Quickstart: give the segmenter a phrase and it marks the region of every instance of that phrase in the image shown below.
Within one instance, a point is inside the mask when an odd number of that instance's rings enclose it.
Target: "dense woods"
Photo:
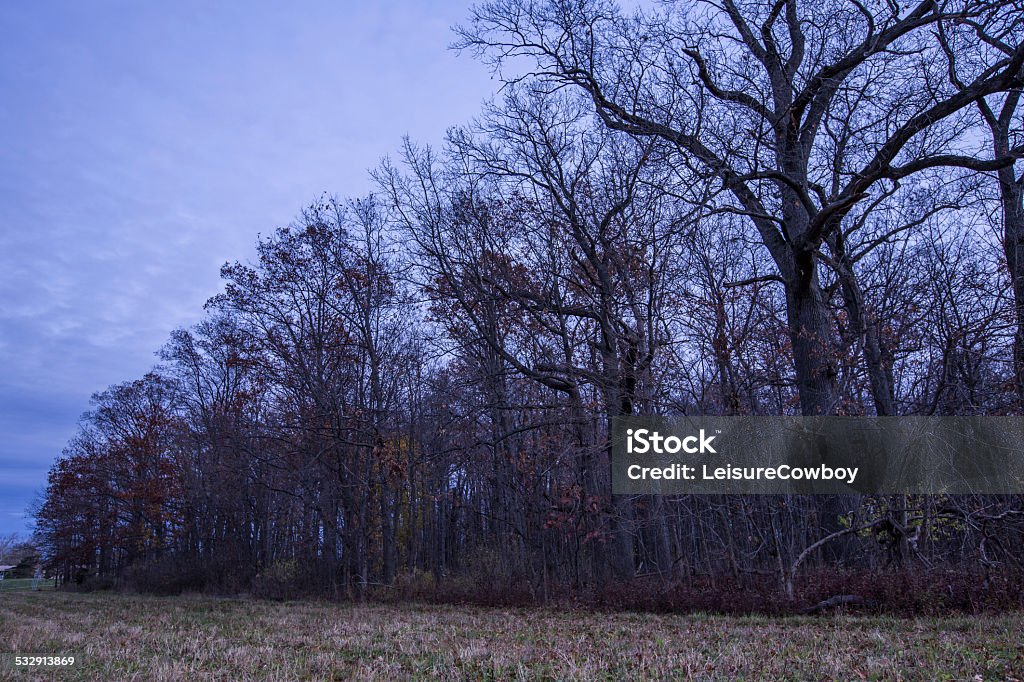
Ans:
[[[629,13],[604,0],[495,0],[474,7],[457,46],[492,65],[505,86],[474,122],[451,129],[438,150],[410,141],[372,172],[375,193],[351,200],[326,196],[259,243],[257,261],[223,266],[224,291],[209,301],[202,322],[172,334],[151,374],[97,393],[77,435],[55,463],[35,518],[48,570],[63,583],[127,584],[144,589],[244,591],[267,595],[433,594],[542,600],[568,595],[612,595],[629,585],[653,604],[687,590],[706,595],[750,584],[795,600],[815,576],[908,574],[969,580],[979,591],[1019,584],[1024,574],[1024,505],[1020,497],[886,496],[611,496],[609,461],[609,420],[620,415],[1024,415],[1024,106],[1024,7],[1018,2],[674,1]]]

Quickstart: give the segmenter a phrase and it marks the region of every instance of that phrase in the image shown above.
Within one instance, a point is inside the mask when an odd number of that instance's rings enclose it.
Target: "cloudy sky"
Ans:
[[[218,269],[224,261],[251,258],[257,235],[289,222],[303,206],[324,192],[356,196],[372,189],[365,171],[397,148],[404,133],[419,141],[438,143],[447,127],[470,119],[496,86],[482,65],[447,50],[451,25],[464,20],[471,0],[298,3],[150,2],[41,2],[4,2],[0,8],[0,292],[0,533],[27,532],[25,510],[45,484],[46,471],[72,433],[93,392],[145,373],[171,329],[198,321],[204,301],[219,290]]]

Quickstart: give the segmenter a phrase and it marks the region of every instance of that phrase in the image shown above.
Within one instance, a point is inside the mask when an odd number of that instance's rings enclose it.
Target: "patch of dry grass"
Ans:
[[[497,609],[445,606],[270,602],[192,597],[163,598],[109,594],[35,593],[6,593],[0,601],[0,678],[20,678],[26,671],[12,668],[12,654],[77,654],[82,660],[71,669],[38,673],[62,679],[149,680],[206,679],[240,680],[253,679],[604,679],[894,679],[1024,679],[1024,614],[975,617],[903,619],[846,616],[777,618],[582,612],[541,609]]]

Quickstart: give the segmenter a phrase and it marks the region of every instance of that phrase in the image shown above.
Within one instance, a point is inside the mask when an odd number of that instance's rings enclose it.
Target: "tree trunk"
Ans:
[[[1000,185],[1004,226],[1003,244],[1014,297],[1015,329],[1013,352],[1015,385],[1018,399],[1018,410],[1024,414],[1024,176],[1015,180],[1012,166],[1000,173]]]
[[[838,260],[836,271],[844,298],[844,307],[848,314],[851,330],[856,337],[862,339],[863,347],[862,352],[867,372],[874,405],[877,416],[895,416],[897,412],[895,397],[891,355],[881,336],[878,323],[866,308],[863,294],[852,264],[848,259],[839,234],[830,242]]]
[[[813,256],[808,253],[797,257],[797,266],[791,280],[786,282],[787,315],[793,351],[794,367],[801,408],[801,414],[805,416],[833,414],[838,402],[837,372],[831,322],[828,307],[821,290]]]

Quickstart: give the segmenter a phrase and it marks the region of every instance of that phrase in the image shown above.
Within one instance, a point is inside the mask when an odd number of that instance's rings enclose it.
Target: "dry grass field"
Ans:
[[[845,616],[776,618],[581,612],[540,609],[505,609],[416,605],[351,605],[309,602],[274,602],[193,597],[163,598],[109,594],[70,594],[55,592],[9,592],[0,598],[0,679],[180,680],[313,679],[602,679],[1011,680],[1024,678],[1024,614],[917,619]],[[72,668],[28,671],[13,665],[13,654],[75,655],[78,659]]]

